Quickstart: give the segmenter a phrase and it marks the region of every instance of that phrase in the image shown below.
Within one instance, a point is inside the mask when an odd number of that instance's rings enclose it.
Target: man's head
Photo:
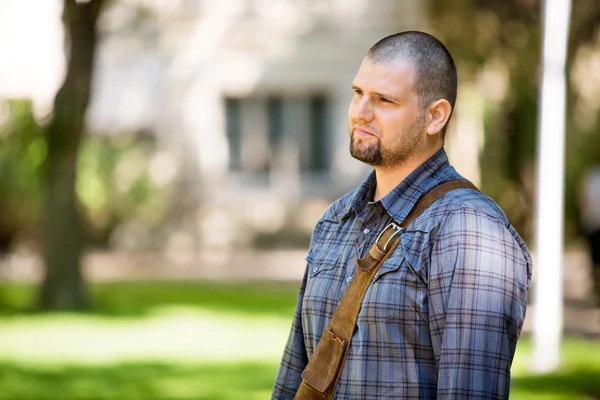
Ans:
[[[442,146],[447,123],[451,117],[456,99],[457,85],[457,73],[455,63],[445,46],[432,36],[425,33],[410,31],[389,36],[379,41],[370,49],[362,63],[353,83],[354,95],[349,111],[349,130],[351,138],[350,149],[352,156],[373,166],[392,166],[404,163],[409,159],[436,150]]]

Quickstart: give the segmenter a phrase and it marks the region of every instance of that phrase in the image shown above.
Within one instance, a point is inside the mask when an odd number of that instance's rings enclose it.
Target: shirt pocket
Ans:
[[[314,278],[322,274],[328,275],[327,271],[334,269],[337,265],[339,260],[339,252],[336,252],[335,249],[329,249],[329,251],[312,251],[307,255],[306,260],[308,267],[308,271],[309,279]]]
[[[384,263],[367,291],[363,304],[362,318],[367,322],[371,323],[384,321],[405,324],[419,324],[429,322],[427,286],[420,276],[407,259],[407,255],[402,240],[393,253]]]
[[[306,258],[308,271],[308,278],[304,296],[302,308],[304,317],[310,319],[312,324],[324,318],[328,320],[336,309],[340,299],[340,292],[341,278],[338,276],[344,271],[340,263],[340,252],[332,248],[315,251],[311,251]],[[322,331],[323,326],[315,326],[316,331]]]

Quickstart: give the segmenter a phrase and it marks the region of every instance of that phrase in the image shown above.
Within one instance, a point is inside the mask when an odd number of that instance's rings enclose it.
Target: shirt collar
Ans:
[[[460,178],[460,176],[449,163],[445,150],[442,148],[438,152],[425,162],[418,167],[397,186],[384,197],[380,201],[383,206],[390,216],[399,224],[404,220],[416,202],[422,195],[436,186],[449,180]],[[348,206],[342,216],[342,220],[346,218],[353,212],[358,215],[363,208],[372,200],[376,184],[376,178],[375,171],[372,171],[356,190]]]

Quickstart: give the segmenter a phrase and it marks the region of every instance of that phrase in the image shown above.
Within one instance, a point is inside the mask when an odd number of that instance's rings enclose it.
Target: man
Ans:
[[[580,197],[579,195],[581,223],[584,231],[584,235],[588,243],[591,265],[591,272],[593,284],[592,293],[593,301],[600,306],[600,165],[594,165],[586,171],[581,181],[580,188]]]
[[[398,246],[376,274],[365,295],[345,362],[334,395],[334,399],[506,399],[509,393],[511,364],[525,315],[527,291],[530,285],[532,269],[530,255],[524,243],[498,206],[488,197],[473,189],[457,189],[444,195],[429,207],[402,232]],[[444,182],[462,178],[449,164],[443,148],[445,130],[456,100],[457,74],[454,62],[447,49],[436,38],[421,32],[404,32],[384,38],[371,48],[362,63],[352,85],[354,93],[349,109],[350,152],[353,157],[372,166],[374,170],[360,186],[332,204],[318,222],[313,233],[293,324],[274,386],[273,399],[292,399],[302,380],[301,375],[333,313],[356,272],[355,259],[363,256],[391,218],[400,224],[423,193]]]

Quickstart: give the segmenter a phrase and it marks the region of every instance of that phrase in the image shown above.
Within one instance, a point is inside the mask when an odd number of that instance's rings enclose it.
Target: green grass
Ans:
[[[0,284],[0,399],[187,399],[252,400],[269,399],[275,373],[287,335],[296,300],[297,284],[267,284],[195,282],[127,282],[97,285],[93,287],[96,310],[82,313],[61,313],[39,314],[30,310],[35,291],[28,285]],[[567,337],[563,346],[563,366],[558,372],[548,375],[534,375],[528,372],[531,341],[525,336],[519,343],[513,367],[513,386],[511,399],[578,400],[600,399],[600,343],[574,337]]]
[[[181,365],[154,363],[125,363],[116,365],[92,367],[73,366],[48,368],[35,368],[0,364],[0,398],[5,399],[195,399],[207,400],[244,399],[252,400],[268,399],[277,367],[272,363],[240,363],[220,365]]]
[[[587,340],[575,337],[564,338],[561,356],[563,360],[560,370],[552,374],[536,375],[529,372],[530,356],[532,349],[532,343],[529,337],[522,337],[519,343],[512,370],[513,375],[512,384],[511,399],[518,400],[534,399],[553,400],[577,400],[600,399],[600,342]]]
[[[155,307],[170,305],[198,306],[218,311],[243,313],[253,315],[268,315],[288,317],[293,310],[296,302],[299,283],[248,283],[244,282],[234,283],[182,281],[148,282],[124,282],[96,285],[92,287],[92,296],[94,304],[94,314],[121,316],[127,316],[144,314]],[[0,284],[0,315],[30,312],[35,298],[35,292],[29,284]]]

